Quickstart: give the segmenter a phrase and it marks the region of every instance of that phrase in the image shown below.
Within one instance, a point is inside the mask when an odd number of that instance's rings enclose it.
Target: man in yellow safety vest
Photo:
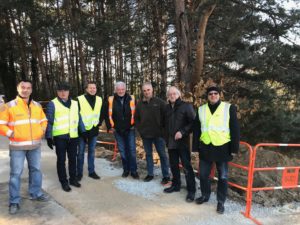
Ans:
[[[77,179],[80,181],[83,175],[84,155],[86,143],[88,146],[88,169],[89,177],[96,179],[101,179],[95,171],[94,158],[95,160],[95,149],[99,132],[99,127],[102,121],[103,113],[101,113],[102,108],[102,98],[96,95],[97,91],[97,87],[95,82],[88,82],[85,89],[86,93],[78,97],[79,109],[86,132],[80,133],[79,144],[79,148],[77,158]]]
[[[58,84],[57,89],[57,97],[50,101],[47,107],[46,113],[48,120],[48,124],[46,132],[47,143],[49,148],[53,149],[53,145],[57,146],[56,147],[57,163],[57,171],[60,182],[63,190],[67,192],[71,191],[69,184],[78,188],[82,185],[77,181],[76,168],[76,160],[78,144],[78,130],[84,133],[85,129],[79,114],[78,103],[69,97],[69,93],[70,87],[68,83],[63,82]],[[68,156],[69,180],[67,179],[66,168],[65,169],[66,153]]]
[[[193,151],[199,151],[200,173],[200,185],[202,196],[196,199],[196,204],[203,204],[209,200],[211,192],[211,186],[209,177],[213,162],[215,162],[218,173],[217,202],[218,200],[217,209],[218,213],[223,214],[225,209],[224,206],[227,194],[228,181],[228,163],[239,150],[239,142],[240,132],[236,112],[236,107],[220,100],[220,89],[216,86],[207,87],[207,93],[208,103],[205,104],[199,107],[195,120],[193,132]]]

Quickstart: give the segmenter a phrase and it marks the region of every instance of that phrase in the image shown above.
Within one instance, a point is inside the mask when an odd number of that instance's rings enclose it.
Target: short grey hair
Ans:
[[[146,82],[142,84],[142,88],[146,86],[151,86],[153,89],[152,83],[150,82]]]
[[[179,89],[175,86],[171,86],[167,91],[166,96],[168,98],[170,90],[172,89],[176,89],[175,90],[179,96],[180,97],[181,97],[181,93]]]
[[[125,82],[121,81],[117,81],[115,84],[115,89],[114,89],[116,92],[117,87],[123,86],[126,90],[126,86]]]

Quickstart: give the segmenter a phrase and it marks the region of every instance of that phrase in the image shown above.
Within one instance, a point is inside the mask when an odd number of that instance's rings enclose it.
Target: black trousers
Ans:
[[[224,204],[226,200],[228,188],[228,162],[224,161],[226,162],[215,162],[218,173],[218,177],[217,196],[217,201]],[[209,177],[211,170],[213,162],[209,161],[201,160],[200,158],[200,185],[202,196],[203,196],[208,199],[210,198],[211,190],[211,181]]]
[[[195,180],[195,175],[193,169],[191,165],[191,154],[189,150],[190,149],[185,148],[183,149],[168,149],[170,165],[172,174],[173,176],[172,182],[172,186],[180,187],[181,185],[180,173],[179,162],[179,158],[181,162],[184,169],[188,192],[196,193]]]
[[[78,145],[78,138],[65,139],[56,137],[54,137],[55,147],[56,147],[57,163],[57,172],[59,180],[62,183],[60,184],[64,184],[68,183],[68,179],[67,176],[65,163],[66,159],[66,154],[68,157],[68,165],[69,175],[70,181],[74,181],[77,180],[76,173],[76,168],[77,168],[76,164],[76,160]]]

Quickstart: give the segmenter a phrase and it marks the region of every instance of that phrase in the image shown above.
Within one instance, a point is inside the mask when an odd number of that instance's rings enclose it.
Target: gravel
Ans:
[[[140,177],[140,180],[135,180],[130,177],[126,179],[120,177],[123,171],[122,168],[115,168],[114,164],[104,159],[98,159],[96,166],[98,164],[100,173],[103,177],[109,177],[118,176],[121,178],[118,178],[113,181],[113,185],[120,190],[129,194],[141,197],[151,201],[155,201],[160,202],[160,196],[163,195],[163,191],[164,187],[160,184],[160,177],[161,172],[159,167],[156,167],[154,172],[155,178],[149,182],[144,182]],[[254,224],[251,220],[245,218],[240,212],[245,210],[245,204],[228,199],[225,204],[225,214],[221,216],[217,214],[213,217],[205,218],[201,218],[201,221],[187,216],[182,216],[178,219],[182,220],[182,224],[199,225],[208,225],[223,224],[223,221],[239,221],[239,224]],[[300,213],[300,202],[293,202],[280,207],[264,207],[257,204],[253,204],[251,214],[253,216],[259,220],[263,220],[265,224],[274,224],[273,220],[269,222],[265,218],[286,216],[291,215],[295,215]],[[215,193],[212,193],[210,200],[206,205],[211,208],[215,208],[217,202]],[[300,223],[294,221],[290,224],[300,225]],[[196,196],[200,196],[200,190],[197,190]],[[183,187],[184,189],[184,178],[182,175]],[[197,187],[199,187],[199,183],[197,183]],[[280,225],[282,222],[278,222]]]

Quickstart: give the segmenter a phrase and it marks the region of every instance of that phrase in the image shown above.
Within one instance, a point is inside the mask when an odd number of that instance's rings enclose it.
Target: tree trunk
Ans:
[[[177,74],[178,80],[183,82],[184,84],[185,82],[185,87],[186,91],[190,91],[191,75],[191,50],[189,34],[189,27],[188,20],[185,8],[185,1],[183,0],[174,0],[175,5],[176,27],[177,49]]]
[[[160,97],[165,98],[167,85],[167,53],[166,48],[167,44],[166,23],[167,16],[163,14],[166,12],[162,12],[163,9],[160,4],[162,2],[158,1],[154,1],[153,3],[154,3],[152,7],[153,21],[153,27],[156,38],[156,46],[158,53],[158,67],[159,69],[160,79],[157,79],[159,84],[158,89],[159,93],[158,91]]]
[[[10,22],[13,26],[15,33],[17,44],[18,44],[21,58],[21,71],[22,79],[29,79],[29,69],[27,61],[26,48],[25,40],[23,32],[21,29],[21,24],[20,24],[19,25],[20,29],[18,29],[18,27],[16,23],[16,17],[15,19],[11,10],[9,12],[10,18]],[[20,23],[20,19],[19,21],[18,19],[19,23]]]
[[[196,58],[194,64],[194,69],[192,77],[191,85],[190,89],[193,90],[195,86],[200,80],[203,71],[204,59],[204,49],[205,35],[207,24],[209,18],[216,6],[216,4],[214,4],[207,7],[203,10],[202,9],[202,14],[199,22],[198,27],[196,50]]]

